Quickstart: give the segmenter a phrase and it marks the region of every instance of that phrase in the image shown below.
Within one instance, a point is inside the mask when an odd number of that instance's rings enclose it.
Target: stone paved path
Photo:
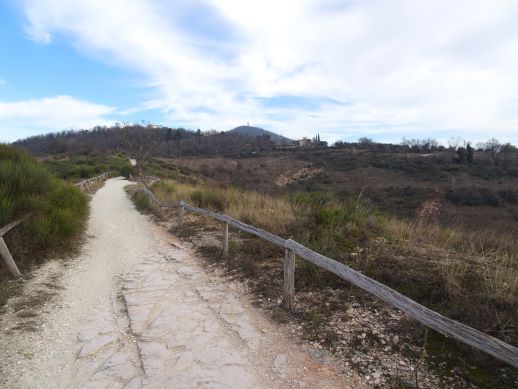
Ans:
[[[39,269],[27,283],[21,296],[11,301],[1,319],[0,355],[4,356],[1,366],[0,386],[18,388],[44,387],[129,388],[149,387],[156,388],[338,388],[350,386],[330,366],[320,365],[251,306],[245,292],[239,284],[209,273],[201,267],[199,260],[175,239],[135,210],[122,189],[128,182],[116,179],[110,181],[94,196],[88,230],[89,236],[81,256],[71,263],[58,265],[51,263]],[[31,307],[31,331],[19,330],[25,308],[19,309],[27,299],[49,287],[49,279],[59,279],[61,287],[54,297],[40,307]]]

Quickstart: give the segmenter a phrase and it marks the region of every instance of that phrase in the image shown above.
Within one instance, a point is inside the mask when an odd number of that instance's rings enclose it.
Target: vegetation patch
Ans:
[[[4,225],[26,215],[32,215],[20,225],[6,235],[5,239],[19,267],[23,271],[33,264],[40,263],[50,256],[71,247],[75,237],[81,232],[88,214],[88,204],[86,196],[77,188],[57,178],[44,166],[24,152],[9,146],[0,145],[0,226]],[[6,278],[6,271],[2,265],[0,272],[0,277]]]
[[[62,179],[70,181],[77,181],[97,176],[106,172],[111,171],[118,175],[125,177],[129,177],[132,172],[132,168],[127,157],[121,154],[106,155],[100,154],[91,154],[87,155],[70,155],[72,156],[57,155],[44,159],[42,162],[53,174]]]

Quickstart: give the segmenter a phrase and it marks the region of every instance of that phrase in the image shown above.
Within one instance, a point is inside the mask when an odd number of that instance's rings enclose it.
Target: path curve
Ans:
[[[140,387],[189,388],[281,388],[313,387],[326,388],[359,387],[337,373],[333,367],[319,364],[251,306],[241,286],[204,270],[191,252],[147,217],[138,213],[127,197],[124,188],[129,182],[119,179],[111,179],[93,196],[86,240],[80,257],[70,262],[50,262],[38,269],[27,283],[21,296],[12,299],[1,317],[0,355],[2,355],[0,386],[14,388],[56,388],[85,387],[136,388]],[[49,300],[31,308],[28,297],[39,298],[48,293]]]

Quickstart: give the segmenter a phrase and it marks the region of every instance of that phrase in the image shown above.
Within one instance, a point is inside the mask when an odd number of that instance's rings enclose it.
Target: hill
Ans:
[[[157,127],[151,126],[132,125],[123,127],[96,127],[90,130],[72,131],[66,131],[35,136],[16,141],[14,145],[40,156],[53,155],[74,155],[111,154],[123,151],[128,131],[135,140],[152,148],[153,154],[168,157],[211,155],[247,155],[274,148],[277,144],[290,144],[291,140],[270,132],[260,129],[250,133],[242,132],[238,128],[228,132],[212,130],[205,132],[196,132],[180,128]],[[257,139],[257,135],[269,135],[273,143],[265,142],[263,138]]]
[[[267,130],[258,127],[248,126],[239,126],[227,132],[229,133],[238,134],[249,136],[258,136],[269,135],[271,140],[278,145],[287,145],[293,143],[293,140],[283,136]]]

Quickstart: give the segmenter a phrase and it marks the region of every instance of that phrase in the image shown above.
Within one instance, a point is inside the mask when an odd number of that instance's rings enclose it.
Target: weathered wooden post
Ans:
[[[21,277],[21,274],[8,248],[3,238],[4,237],[0,237],[0,255],[1,255],[3,259],[5,264],[13,278],[17,278]]]
[[[225,223],[223,229],[223,255],[226,256],[228,255],[229,241],[229,234],[228,223]]]
[[[165,216],[164,209],[164,208],[161,203],[158,203],[159,209],[159,213],[161,217],[164,217]]]
[[[0,229],[0,255],[3,259],[5,264],[13,278],[18,278],[22,276],[7,246],[3,238],[4,235],[17,226],[23,222],[26,218],[30,216],[30,214],[16,221],[10,223]]]
[[[287,310],[290,311],[293,309],[294,302],[295,284],[295,253],[289,249],[285,249],[284,264],[284,305]]]
[[[178,211],[178,226],[183,226],[184,216],[184,214],[185,210],[183,206],[180,206],[179,210]]]

